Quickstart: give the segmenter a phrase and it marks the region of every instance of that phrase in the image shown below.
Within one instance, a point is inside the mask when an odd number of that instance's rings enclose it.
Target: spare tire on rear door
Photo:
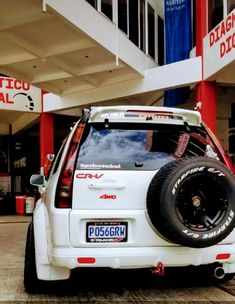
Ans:
[[[147,209],[149,217],[153,225],[160,234],[169,241],[188,247],[200,248],[214,245],[223,240],[233,229],[235,225],[235,179],[233,174],[220,162],[214,159],[206,157],[193,157],[189,158],[182,158],[181,160],[170,162],[159,170],[152,180],[149,187],[147,197]]]

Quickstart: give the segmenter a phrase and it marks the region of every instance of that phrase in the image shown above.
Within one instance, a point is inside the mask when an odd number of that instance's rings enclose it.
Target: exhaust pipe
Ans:
[[[225,272],[223,268],[221,267],[216,267],[214,270],[214,277],[217,279],[223,279],[225,275]]]

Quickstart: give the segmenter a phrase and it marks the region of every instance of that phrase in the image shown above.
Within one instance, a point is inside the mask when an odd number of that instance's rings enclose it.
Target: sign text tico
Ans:
[[[15,90],[21,90],[28,91],[30,88],[30,84],[26,83],[22,81],[11,78],[8,78],[0,77],[0,89]],[[1,92],[0,90],[0,101],[1,103],[10,104],[14,104],[14,100],[12,100],[10,96],[8,91],[4,92]]]

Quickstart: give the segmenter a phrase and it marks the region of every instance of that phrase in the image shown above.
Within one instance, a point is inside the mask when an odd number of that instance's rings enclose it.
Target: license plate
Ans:
[[[92,243],[112,243],[127,242],[127,231],[128,223],[126,222],[87,222],[86,227],[87,227],[86,240],[87,242]]]

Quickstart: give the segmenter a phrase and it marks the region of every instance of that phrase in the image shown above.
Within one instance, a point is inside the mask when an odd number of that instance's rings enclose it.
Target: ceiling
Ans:
[[[13,111],[1,110],[1,118],[0,123],[3,124],[11,124],[16,120],[22,115],[22,112]]]
[[[10,1],[0,1],[0,59],[0,73],[7,75],[12,77],[32,84],[46,91],[57,94],[62,96],[68,94],[89,90],[97,87],[135,78],[141,76],[135,70],[120,60],[118,68],[116,65],[115,56],[77,28],[71,24],[64,18],[56,14],[51,10],[47,9],[46,13],[42,12],[42,0],[12,0]]]
[[[209,80],[216,80],[217,83],[222,85],[233,86],[234,86],[235,82],[235,60],[224,67],[216,73],[209,78]]]
[[[116,56],[100,45],[94,40],[51,9],[47,8],[46,14],[43,11],[43,0],[15,0],[7,1],[1,0],[0,5],[0,73],[31,84],[42,89],[42,90],[63,96],[106,86],[115,83],[142,77],[137,71],[119,59],[119,65],[116,67]],[[0,119],[0,134],[7,132],[9,124],[16,125],[16,132],[20,128],[24,128],[27,124],[29,117],[22,112],[8,111],[1,110]]]

